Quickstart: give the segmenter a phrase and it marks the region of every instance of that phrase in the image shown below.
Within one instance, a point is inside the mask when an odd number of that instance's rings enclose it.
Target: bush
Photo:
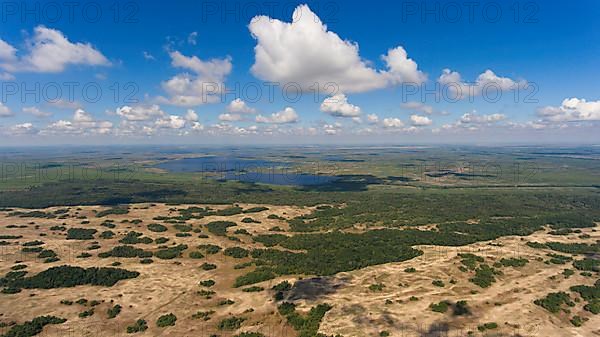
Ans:
[[[381,283],[377,283],[379,284],[373,284],[368,287],[370,291],[381,292],[385,287],[385,285]]]
[[[200,318],[206,321],[209,320],[210,320],[211,317],[210,316],[216,312],[212,310],[208,311],[199,311],[192,315],[192,319],[200,319]]]
[[[135,278],[139,276],[138,272],[115,268],[101,268],[93,267],[85,269],[78,267],[63,265],[64,266],[53,267],[39,273],[31,277],[12,280],[9,281],[9,286],[17,288],[33,288],[48,289],[70,287],[81,285],[91,285],[112,286],[121,280],[126,279]]]
[[[133,333],[142,332],[146,330],[147,330],[148,326],[146,321],[142,319],[138,319],[135,324],[132,325],[127,327],[127,333]]]
[[[275,278],[276,276],[272,270],[264,268],[259,268],[245,275],[237,277],[234,283],[234,287],[239,287],[252,284],[257,283]]]
[[[440,287],[444,287],[445,285],[443,281],[441,280],[436,280],[432,281],[432,283],[434,286]]]
[[[23,243],[22,246],[27,247],[43,245],[44,243],[45,242],[38,240],[34,240],[36,241],[31,241]]]
[[[234,336],[235,337],[266,337],[264,334],[256,332],[243,332],[239,334]]]
[[[148,258],[153,256],[153,252],[143,250],[143,249],[131,246],[125,245],[123,246],[119,246],[113,247],[113,249],[109,251],[100,253],[99,252],[98,257],[103,258],[112,257],[135,258],[135,257],[140,258]]]
[[[77,315],[81,318],[86,318],[92,316],[94,313],[94,308],[87,310],[80,313]]]
[[[114,237],[115,233],[109,230],[108,231],[104,231],[100,233],[99,237],[102,239],[110,239]]]
[[[129,210],[126,208],[111,208],[113,209],[109,209],[101,211],[97,213],[96,212],[96,217],[103,217],[109,215],[121,215],[129,213]]]
[[[453,308],[453,315],[458,316],[466,315],[470,314],[470,311],[467,305],[467,302],[463,300],[457,302],[456,303]]]
[[[215,264],[205,263],[200,266],[201,269],[207,271],[216,269],[218,267]]]
[[[160,327],[174,326],[177,319],[175,315],[171,313],[168,314],[164,315],[163,315],[158,318],[156,324],[159,328]]]
[[[571,301],[570,297],[567,293],[563,292],[558,292],[556,293],[550,293],[544,298],[535,300],[534,303],[535,304],[542,307],[552,313],[556,313],[560,312],[562,304],[565,304],[569,306],[573,306],[576,304]]]
[[[119,240],[120,243],[127,244],[149,244],[153,242],[152,238],[147,237],[143,237],[143,234],[138,232],[133,231],[126,233],[126,236]]]
[[[215,213],[215,215],[222,216],[229,216],[238,214],[242,213],[242,208],[240,207],[235,206],[233,207],[229,207],[221,210],[217,210]]]
[[[181,232],[188,232],[192,231],[192,226],[188,225],[180,224],[175,224],[174,227],[177,230]]]
[[[270,209],[266,207],[258,206],[260,207],[253,207],[245,210],[242,212],[246,214],[251,213],[255,213],[265,211]]]
[[[94,239],[94,235],[97,231],[96,229],[78,228],[71,228],[67,230],[67,235],[66,239],[69,240],[90,240]]]
[[[481,264],[475,271],[476,273],[474,277],[469,279],[469,281],[483,288],[489,287],[492,283],[496,281],[495,276],[502,274],[497,270],[485,264]]]
[[[251,233],[249,233],[246,229],[240,228],[242,229],[238,229],[234,231],[234,234],[243,235],[251,235]]]
[[[239,247],[229,247],[231,248],[226,248],[223,253],[224,255],[236,258],[244,258],[248,256],[249,255],[249,251],[243,248]]]
[[[272,287],[273,290],[278,291],[287,291],[291,289],[292,287],[291,283],[286,280]]]
[[[164,232],[168,230],[166,226],[160,224],[154,223],[152,224],[147,225],[148,230],[152,231],[153,232]]]
[[[230,227],[236,226],[236,223],[228,221],[214,221],[207,224],[208,231],[218,236],[226,236],[227,234],[227,228]]]
[[[242,219],[241,222],[246,223],[262,223],[259,221],[255,220],[250,217],[246,217]]]
[[[13,325],[2,337],[27,337],[34,336],[40,334],[43,330],[44,326],[51,324],[61,324],[67,321],[66,319],[54,316],[39,316],[30,321],[27,321],[21,324]]]
[[[204,244],[198,246],[198,249],[202,250],[207,254],[214,254],[218,253],[221,249],[219,246],[211,244]]]
[[[442,313],[448,312],[446,311],[448,310],[450,303],[447,301],[442,301],[436,304],[434,303],[430,304],[430,309],[435,312]]]
[[[189,253],[189,257],[193,259],[200,259],[205,257],[201,252],[195,251],[193,251]]]
[[[256,242],[262,243],[265,247],[272,247],[277,245],[289,238],[288,236],[281,234],[266,234],[262,235],[258,235],[252,238]]]
[[[241,317],[232,316],[224,319],[217,324],[219,330],[236,330],[240,328],[241,327],[241,323],[245,321],[245,318]]]
[[[161,259],[173,259],[181,256],[182,252],[189,247],[185,244],[181,244],[174,247],[168,247],[170,248],[160,250],[154,253],[154,257],[155,256]]]
[[[502,258],[499,262],[502,266],[507,267],[522,267],[526,265],[529,261],[527,259],[523,258],[507,258],[509,259]]]
[[[119,315],[122,309],[121,305],[117,304],[107,310],[107,315],[109,319],[115,318],[115,317]]]
[[[164,237],[160,237],[155,240],[156,245],[157,244],[163,244],[169,241],[169,238]]]
[[[493,322],[489,322],[478,326],[478,330],[482,332],[486,330],[489,330],[498,328],[498,327],[497,323]]]
[[[198,283],[202,286],[207,287],[212,287],[215,283],[215,281],[213,280],[205,280]]]
[[[415,273],[416,271],[416,269],[412,267],[411,267],[404,269],[405,272],[410,273]]]
[[[577,269],[583,271],[591,271],[600,272],[600,260],[592,258],[585,258],[582,260],[578,260],[573,262],[573,266]]]

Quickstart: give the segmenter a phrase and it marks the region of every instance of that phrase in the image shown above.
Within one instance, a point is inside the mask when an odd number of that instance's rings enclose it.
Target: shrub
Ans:
[[[153,256],[153,252],[146,251],[140,248],[133,247],[133,246],[124,245],[120,246],[113,247],[113,249],[109,251],[100,253],[99,252],[98,257],[103,258],[112,257],[135,258],[135,257],[142,258],[148,258]]]
[[[478,330],[482,332],[486,330],[496,329],[498,327],[497,323],[493,322],[489,322],[478,326]]]
[[[171,313],[168,314],[164,315],[163,315],[158,318],[156,324],[159,328],[160,327],[174,326],[177,319],[175,315]]]
[[[272,287],[273,290],[278,291],[287,291],[291,289],[292,287],[291,283],[286,280]]]
[[[110,239],[114,237],[115,233],[109,230],[108,231],[104,231],[100,233],[99,237],[102,239]]]
[[[211,310],[209,311],[199,311],[192,315],[192,319],[200,319],[200,318],[206,321],[209,320],[210,320],[211,317],[209,316],[215,313],[215,311]]]
[[[234,234],[243,235],[251,235],[251,233],[249,233],[246,229],[240,228],[242,229],[238,229],[234,231]]]
[[[238,214],[242,213],[242,208],[240,207],[235,206],[233,207],[229,207],[221,210],[217,210],[215,213],[215,215],[222,216],[229,216]]]
[[[189,253],[189,257],[193,259],[200,259],[205,257],[201,252],[197,251],[193,251]]]
[[[416,269],[412,267],[411,267],[404,269],[405,272],[410,273],[415,273],[416,271]]]
[[[218,236],[226,236],[227,234],[227,228],[230,227],[236,226],[237,225],[233,222],[227,221],[214,221],[207,224],[208,231]]]
[[[529,261],[527,259],[523,258],[509,258],[507,259],[503,258],[499,261],[502,266],[507,267],[522,267],[526,265]]]
[[[67,321],[66,319],[54,316],[39,316],[30,321],[27,321],[21,324],[13,325],[2,337],[27,337],[34,336],[40,334],[43,330],[44,326],[51,324],[61,324]]]
[[[23,243],[22,246],[26,247],[35,246],[43,245],[44,243],[45,242],[38,240],[34,240],[36,241],[31,241]]]
[[[262,235],[258,235],[252,238],[256,242],[262,243],[265,247],[272,247],[277,245],[289,238],[288,236],[281,234],[266,234]]]
[[[573,266],[577,269],[583,271],[596,271],[596,272],[600,271],[600,260],[592,258],[585,258],[582,260],[577,260],[573,262]]]
[[[245,210],[242,212],[247,214],[250,213],[255,213],[264,211],[269,210],[269,208],[261,206],[257,207],[253,207]]]
[[[493,268],[485,264],[481,264],[476,270],[475,269],[476,273],[474,277],[469,279],[469,281],[483,288],[489,287],[492,283],[496,281],[494,276],[500,274],[500,272]]]
[[[169,238],[164,237],[160,237],[155,240],[156,245],[157,244],[163,244],[169,241]]]
[[[223,253],[224,255],[236,258],[244,258],[248,256],[249,255],[249,251],[243,248],[239,247],[229,247],[231,248],[226,248]]]
[[[155,223],[153,223],[147,225],[148,230],[152,231],[153,232],[163,232],[167,231],[167,227],[163,225]]]
[[[109,319],[115,318],[115,317],[119,315],[122,309],[121,305],[117,304],[107,310],[107,315]]]
[[[207,271],[216,269],[218,267],[215,264],[205,263],[200,266],[201,269]]]
[[[84,311],[78,314],[79,317],[82,318],[86,318],[92,316],[94,313],[94,309],[90,309],[85,311]]]
[[[97,213],[96,212],[96,217],[103,217],[109,215],[121,215],[129,213],[129,210],[126,208],[113,208],[111,209],[104,210]]]
[[[377,283],[379,284],[373,284],[368,287],[369,289],[369,290],[377,292],[383,291],[383,290],[385,287],[385,285],[381,283]]]
[[[207,299],[213,298],[212,297],[215,293],[215,291],[202,289],[203,290],[198,291],[197,293],[198,295]]]
[[[71,228],[67,230],[67,235],[66,239],[69,240],[90,240],[94,239],[94,235],[97,231],[96,229],[78,228]]]
[[[138,272],[115,268],[101,268],[93,267],[85,269],[78,267],[63,265],[64,266],[53,267],[39,273],[31,277],[23,278],[9,281],[9,285],[18,288],[35,288],[48,289],[70,287],[89,284],[91,285],[112,286],[121,280],[126,279],[135,278],[140,275]]]
[[[221,330],[236,330],[240,328],[243,321],[244,323],[245,319],[246,318],[233,316],[224,319],[218,323],[218,329]]]
[[[435,312],[443,313],[447,312],[448,309],[450,304],[448,301],[442,301],[436,304],[434,303],[430,304],[430,309]]]
[[[119,240],[120,243],[127,244],[149,244],[153,242],[152,238],[147,237],[143,237],[143,234],[138,232],[133,231],[129,231],[123,238]]]
[[[272,270],[264,268],[258,268],[254,271],[250,272],[246,275],[240,276],[236,279],[234,283],[234,287],[239,287],[252,284],[257,283],[275,278],[275,274]]]
[[[188,232],[192,231],[192,226],[188,225],[180,224],[175,224],[174,227],[177,230],[181,232]]]
[[[250,217],[246,217],[242,219],[241,222],[246,223],[262,223],[259,221],[255,220]]]
[[[453,308],[453,315],[458,316],[466,315],[470,314],[470,311],[467,305],[467,302],[463,300],[457,302],[456,303]]]
[[[263,334],[258,332],[243,332],[239,334],[234,336],[235,337],[267,337]]]
[[[561,305],[565,304],[569,306],[573,306],[576,304],[571,301],[570,297],[567,293],[563,292],[558,292],[556,293],[550,293],[544,298],[535,300],[534,303],[535,304],[542,307],[552,313],[558,313],[561,309]]]
[[[215,283],[215,281],[211,279],[210,280],[206,280],[202,281],[199,283],[201,286],[208,287],[212,287]]]
[[[180,257],[183,251],[189,247],[185,244],[181,244],[174,247],[168,247],[170,248],[160,250],[154,253],[155,256],[161,259],[173,259],[177,257]]]
[[[445,285],[443,281],[441,280],[436,280],[432,281],[432,283],[434,286],[440,287],[444,287]]]
[[[207,254],[214,254],[218,253],[221,249],[219,246],[211,244],[204,244],[198,246],[198,249],[202,250]]]
[[[142,319],[138,319],[133,325],[127,327],[127,333],[133,333],[142,332],[146,330],[147,330],[148,326],[146,321]]]

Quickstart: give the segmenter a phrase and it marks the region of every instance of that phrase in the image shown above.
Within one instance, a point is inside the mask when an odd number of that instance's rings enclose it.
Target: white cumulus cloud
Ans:
[[[21,57],[16,57],[16,49],[8,44],[4,41],[0,40],[0,67],[9,72],[29,72],[56,73],[64,71],[67,66],[72,65],[107,66],[111,65],[107,58],[99,51],[93,47],[90,43],[72,42],[58,30],[47,28],[41,25],[34,28],[34,36],[26,42],[27,53]]]
[[[252,114],[256,113],[256,109],[249,107],[246,103],[246,102],[239,98],[236,98],[228,104],[226,108],[227,112],[235,114]]]
[[[486,70],[478,76],[474,83],[468,83],[463,80],[460,73],[448,69],[444,69],[437,82],[446,87],[450,94],[450,98],[455,99],[455,98],[460,99],[481,95],[486,89],[491,97],[496,97],[498,90],[504,95],[508,92],[526,87],[528,83],[524,80],[517,81],[507,77],[501,77],[497,75],[491,70]]]
[[[271,116],[267,117],[260,115],[256,116],[256,122],[261,123],[280,124],[293,123],[298,122],[299,118],[295,110],[290,107],[286,107],[284,110],[271,114]]]
[[[424,126],[428,126],[432,124],[432,120],[426,116],[422,116],[414,114],[410,116],[410,119],[413,126],[419,127]]]
[[[258,16],[252,19],[249,28],[257,43],[255,47],[255,62],[251,69],[252,73],[260,79],[283,83],[295,82],[305,90],[311,90],[316,82],[324,89],[328,83],[334,83],[342,93],[361,92],[377,89],[407,81],[423,82],[426,76],[417,69],[417,64],[407,57],[406,51],[401,47],[392,48],[382,58],[387,67],[384,71],[375,69],[360,57],[358,44],[341,38],[334,32],[330,31],[310,9],[307,5],[300,5],[294,10],[292,23],[285,22],[265,16]]]
[[[361,114],[361,110],[358,106],[348,103],[347,97],[343,94],[339,94],[326,98],[322,103],[320,107],[321,111],[336,117],[349,117],[351,118],[359,116]]]
[[[584,121],[596,121],[600,120],[600,101],[587,101],[586,99],[572,98],[564,99],[560,106],[547,106],[538,110],[538,115],[543,118],[550,121],[555,122]]]

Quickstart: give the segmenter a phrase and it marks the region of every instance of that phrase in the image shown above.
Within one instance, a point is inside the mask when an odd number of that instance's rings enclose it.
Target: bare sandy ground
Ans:
[[[248,249],[262,247],[246,235],[234,235],[242,241],[237,242],[210,234],[203,225],[214,220],[234,221],[238,226],[229,228],[228,232],[243,228],[252,234],[268,233],[273,226],[289,229],[286,221],[266,218],[272,213],[287,219],[311,212],[312,208],[265,205],[270,209],[257,213],[228,216],[211,216],[186,222],[211,237],[204,239],[192,232],[192,237],[177,237],[172,225],[151,219],[157,216],[175,216],[179,214],[176,210],[193,205],[135,204],[130,206],[129,214],[97,218],[94,212],[107,208],[91,206],[70,207],[68,219],[50,219],[7,217],[7,212],[0,212],[0,235],[24,235],[20,240],[9,240],[12,245],[0,246],[0,274],[5,275],[18,260],[27,265],[28,275],[33,275],[50,267],[65,264],[84,267],[108,267],[114,262],[121,262],[120,268],[141,272],[138,278],[121,281],[112,287],[81,286],[57,289],[24,289],[18,294],[0,294],[0,322],[23,321],[49,314],[69,319],[65,324],[46,326],[42,336],[126,336],[126,327],[141,318],[148,322],[148,330],[135,336],[231,336],[242,331],[259,331],[268,336],[278,337],[298,335],[278,313],[271,287],[283,280],[297,281],[297,276],[282,277],[258,284],[267,290],[259,292],[245,292],[232,286],[235,278],[255,268],[233,269],[234,265],[252,260],[228,257],[220,253],[197,259],[189,258],[188,253],[201,244],[217,244],[223,248],[241,246]],[[467,336],[468,330],[479,336],[477,325],[495,321],[500,327],[488,333],[511,336],[600,336],[600,318],[582,310],[583,302],[578,303],[569,314],[552,315],[532,302],[550,292],[563,291],[576,284],[592,284],[595,279],[576,274],[566,279],[561,273],[571,265],[550,265],[534,260],[538,257],[547,259],[545,250],[531,249],[524,244],[528,241],[594,242],[600,238],[599,232],[584,229],[592,237],[583,241],[575,235],[553,236],[540,232],[526,238],[508,237],[494,241],[497,246],[484,242],[457,248],[422,246],[425,254],[410,261],[374,266],[360,270],[336,275],[330,279],[341,286],[317,299],[297,300],[299,310],[308,310],[319,302],[334,305],[322,322],[320,332],[329,335],[341,334],[346,337],[378,336],[381,331],[389,331],[391,336],[438,336],[436,329],[446,331],[447,336]],[[96,253],[111,250],[127,232],[134,230],[152,238],[167,237],[171,240],[164,245],[187,244],[189,248],[180,259],[164,260],[153,257],[153,264],[140,264],[139,258],[98,258]],[[467,280],[472,274],[460,272],[458,252],[471,252],[486,258],[486,263],[491,264],[503,257],[526,257],[530,262],[523,268],[506,267],[491,287],[482,289]],[[92,241],[66,240],[64,232],[50,230],[51,226],[64,224],[68,227],[95,228],[100,232],[111,229],[116,234],[113,239],[97,239],[100,249],[88,251]],[[443,300],[455,301],[466,300],[473,314],[460,317],[432,312],[429,308],[430,303]],[[45,263],[34,254],[20,253],[22,242],[44,240],[44,248],[54,250],[61,258],[59,262]],[[61,299],[75,301],[82,298],[100,301],[93,316],[84,319],[77,316],[90,306],[60,304]],[[234,331],[217,331],[218,321],[232,315],[246,318],[241,329]],[[164,328],[156,327],[157,317],[172,312],[178,317],[175,326]],[[573,327],[568,320],[576,314],[590,319],[581,328]],[[115,304],[123,306],[121,314],[114,319],[107,319],[106,310]],[[157,233],[149,231],[146,226],[151,223],[161,223],[170,228],[167,232]],[[199,311],[215,311],[210,320],[193,319],[192,315]],[[196,293],[202,289],[216,291],[209,300]],[[211,289],[200,286],[199,281],[213,279],[216,283]],[[216,264],[218,269],[206,271],[199,268],[204,262]],[[107,219],[115,220],[116,228],[110,229],[99,225]],[[156,251],[158,244],[136,244],[145,250]],[[382,291],[371,291],[368,286],[380,283],[385,286]],[[244,217],[250,217],[262,223],[241,223]],[[194,205],[221,209],[232,205]],[[77,258],[83,251],[95,255],[85,259]],[[437,278],[446,284],[441,288],[431,284]],[[140,225],[121,222],[141,218]],[[7,225],[27,225],[27,228],[6,228]],[[235,302],[230,305],[219,305],[227,298]],[[404,272],[407,267],[415,267],[416,273]],[[244,209],[262,205],[240,204]],[[50,212],[66,207],[54,207],[42,211]],[[418,297],[418,301],[409,301],[410,296]],[[0,328],[1,334],[9,328]]]

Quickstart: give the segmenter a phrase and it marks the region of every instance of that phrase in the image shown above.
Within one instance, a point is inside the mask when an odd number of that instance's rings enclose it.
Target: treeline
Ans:
[[[86,268],[64,265],[63,266],[53,267],[39,273],[30,277],[8,278],[0,279],[0,285],[4,286],[10,289],[17,289],[24,288],[29,289],[33,288],[46,289],[72,287],[80,285],[112,286],[121,280],[135,278],[139,276],[139,272],[116,268],[104,267],[100,268],[96,267]]]

